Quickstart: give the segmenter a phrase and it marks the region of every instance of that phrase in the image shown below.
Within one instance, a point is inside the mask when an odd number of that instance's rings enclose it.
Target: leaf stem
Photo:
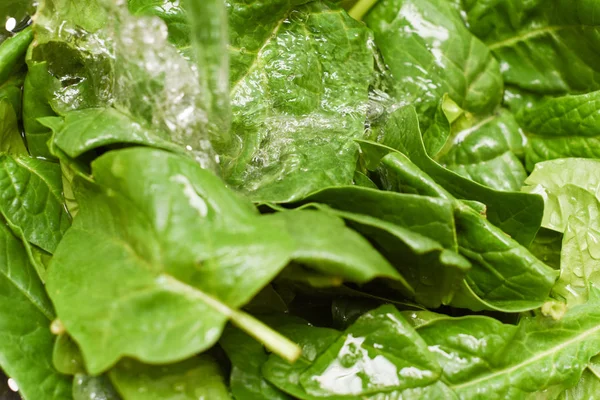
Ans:
[[[377,2],[379,0],[360,0],[349,10],[349,15],[356,20],[361,21],[362,19],[370,10]]]
[[[194,287],[188,285],[168,275],[163,274],[158,276],[158,285],[176,292],[186,294],[193,298],[200,300],[215,310],[228,317],[234,324],[261,343],[268,349],[282,358],[292,363],[296,361],[301,355],[301,349],[298,345],[247,313],[241,311],[233,308],[214,297]]]
[[[250,315],[235,309],[230,317],[232,322],[262,344],[269,350],[291,363],[295,362],[301,356],[301,350],[298,345],[260,321]]]

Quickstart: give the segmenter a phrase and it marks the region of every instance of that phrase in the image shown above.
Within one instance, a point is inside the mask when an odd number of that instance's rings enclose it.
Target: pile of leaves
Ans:
[[[378,0],[344,1],[296,0],[60,0],[2,0],[0,19],[11,30],[0,33],[0,367],[25,400],[92,399],[382,400],[439,399],[593,399],[600,390],[600,252],[600,28],[600,3],[596,0]]]

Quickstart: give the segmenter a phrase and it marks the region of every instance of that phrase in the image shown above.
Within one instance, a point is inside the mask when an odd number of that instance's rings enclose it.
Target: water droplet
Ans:
[[[185,389],[185,385],[181,383],[176,383],[178,384],[173,385],[173,390],[177,392],[183,392]]]
[[[16,19],[11,17],[6,21],[5,28],[6,30],[12,32],[14,28],[15,28],[17,24],[17,20]]]
[[[589,229],[587,237],[587,243],[590,256],[596,260],[600,260],[600,232],[596,231],[597,230]]]
[[[305,22],[307,19],[307,14],[298,10],[295,10],[291,12],[289,16],[289,20],[292,22],[296,22],[301,23]]]
[[[18,392],[19,390],[18,384],[17,383],[14,379],[10,378],[8,380],[8,385],[10,389],[14,392]]]

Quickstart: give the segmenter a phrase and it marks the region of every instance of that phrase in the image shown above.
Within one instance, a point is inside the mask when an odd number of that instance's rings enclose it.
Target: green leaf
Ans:
[[[597,127],[600,122],[600,91],[578,95],[571,95],[540,100],[531,107],[523,107],[519,120],[528,138],[526,157],[528,169],[532,170],[535,164],[542,161],[570,157],[593,158],[600,158],[600,152],[596,151],[600,143]]]
[[[433,157],[437,155],[447,142],[451,132],[451,125],[464,111],[453,101],[446,94],[440,99],[431,124],[423,133],[423,141],[427,154]]]
[[[414,104],[418,111],[422,128],[425,132],[434,121],[439,102],[446,93],[461,108],[471,113],[488,115],[501,103],[503,84],[498,63],[484,44],[468,31],[459,13],[446,0],[384,0],[377,3],[366,17],[365,22],[374,32],[376,42],[391,73],[396,80],[393,84],[394,94],[402,104]]]
[[[73,386],[73,400],[121,400],[121,398],[116,391],[107,377],[102,375],[100,376],[94,377],[83,374],[77,374],[74,379]]]
[[[590,220],[584,221],[573,215],[569,220],[562,244],[561,259],[561,271],[560,278],[553,290],[555,293],[565,298],[569,305],[580,303],[587,301],[590,282],[600,282],[600,247],[597,241],[600,237],[600,229],[595,220]]]
[[[380,392],[425,386],[438,380],[441,371],[439,366],[430,354],[424,342],[393,306],[387,305],[370,312],[360,318],[338,339],[314,360],[310,368],[304,371],[299,379],[306,392],[314,396],[348,395],[361,396]]]
[[[68,334],[62,333],[57,338],[54,345],[52,358],[53,364],[57,371],[63,374],[71,375],[75,375],[80,373],[85,374],[85,368],[81,353],[77,345]]]
[[[396,225],[437,241],[443,246],[452,250],[458,249],[453,216],[453,204],[445,199],[441,199],[410,194],[397,193],[351,186],[346,187],[328,188],[309,195],[302,203],[316,202],[326,204],[333,208],[351,213],[367,215]]]
[[[392,279],[396,280],[398,288],[406,294],[412,294],[413,289],[380,254],[371,247],[367,240],[352,230],[347,228],[341,218],[315,210],[295,210],[263,216],[264,220],[277,222],[272,226],[278,226],[286,230],[294,242],[292,258],[296,261],[322,273],[341,277],[345,280],[360,283],[365,283],[377,277]]]
[[[537,164],[534,170],[525,182],[524,191],[542,194],[545,201],[545,206],[542,225],[546,228],[561,232],[565,232],[570,217],[574,215],[585,221],[596,218],[595,209],[597,200],[596,195],[600,181],[600,176],[597,170],[600,161],[596,160],[571,158],[572,159],[562,159],[549,161]],[[576,191],[578,196],[586,196],[582,199],[573,197],[568,191]]]
[[[33,32],[31,28],[27,28],[14,36],[0,43],[0,84],[5,82],[15,71],[19,67],[24,64],[26,51],[33,38]]]
[[[526,171],[518,157],[523,154],[523,146],[524,138],[519,126],[511,113],[505,110],[500,110],[499,112],[483,119],[466,118],[462,121],[457,121],[452,128],[452,136],[446,143],[444,148],[435,156],[435,160],[447,168],[473,181],[497,190],[506,191],[519,191],[526,177]]]
[[[344,284],[343,279],[335,275],[328,275],[312,270],[306,268],[300,265],[291,264],[280,273],[276,279],[275,283],[280,284],[291,284],[295,286],[302,285],[310,287],[310,290],[319,289],[337,288]],[[403,292],[407,292],[409,297],[412,290],[408,291],[404,288]]]
[[[525,246],[529,246],[539,229],[543,213],[543,199],[534,195],[516,192],[504,192],[491,189],[464,178],[438,164],[427,156],[423,146],[416,113],[411,106],[401,108],[390,114],[382,126],[377,129],[378,139],[386,147],[376,148],[363,142],[362,147],[370,146],[369,156],[374,156],[373,152],[379,154],[372,161],[373,167],[378,166],[380,158],[394,149],[409,157],[411,161],[452,195],[459,199],[474,200],[487,205],[487,217],[491,223],[500,228],[518,242]]]
[[[600,60],[599,55],[600,45],[597,40],[599,30],[598,3],[594,0],[578,0],[576,4],[569,0],[555,0],[550,8],[547,2],[541,0],[509,2],[487,2],[475,0],[464,0],[465,15],[470,30],[486,43],[500,63],[505,82],[538,93],[558,93],[596,90],[600,89]]]
[[[381,304],[374,299],[360,298],[344,297],[336,298],[332,300],[331,310],[332,318],[332,324],[334,328],[344,330],[356,322],[356,320],[364,314],[376,308]]]
[[[133,360],[124,360],[108,373],[111,380],[124,400],[167,400],[171,399],[192,400],[200,399],[229,400],[231,397],[225,384],[223,374],[219,366],[214,359],[206,355],[202,355],[177,363],[166,366],[153,366],[142,364]]]
[[[334,343],[340,337],[341,333],[333,329],[312,327],[309,325],[296,323],[294,324],[289,324],[278,327],[278,330],[293,340],[301,346],[302,350],[302,357],[293,364],[290,364],[278,357],[270,355],[262,367],[262,373],[265,379],[279,389],[287,393],[296,398],[306,398],[306,393],[300,382],[301,375],[321,353]]]
[[[280,234],[282,225],[260,219],[252,205],[229,191],[219,179],[190,159],[157,150],[137,148],[108,153],[93,163],[93,174],[99,185],[80,181],[78,197],[80,209],[73,226],[64,237],[53,259],[48,278],[48,290],[55,303],[59,317],[68,331],[80,346],[89,372],[93,374],[104,371],[124,355],[133,355],[145,362],[169,362],[194,354],[211,346],[218,338],[227,319],[231,318],[257,334],[264,331],[257,323],[235,309],[247,302],[288,263],[294,245],[288,237]],[[188,338],[182,346],[181,337]],[[156,335],[164,338],[157,342]]]
[[[163,132],[153,130],[141,125],[129,116],[112,108],[88,108],[88,109],[72,111],[65,114],[64,122],[59,129],[54,131],[56,145],[70,157],[75,158],[91,150],[117,144],[142,145],[170,150],[176,152],[182,152],[181,148],[170,141]]]
[[[244,309],[252,314],[256,314],[277,312],[281,312],[283,313],[289,311],[285,301],[278,292],[274,289],[273,285],[269,285],[264,288],[253,298],[251,302],[246,305]]]
[[[13,107],[7,99],[0,98],[0,151],[4,153],[15,154],[27,154],[27,151],[20,133],[17,116]]]
[[[13,108],[18,120],[22,120],[22,89],[24,82],[25,74],[20,72],[14,74],[6,81],[0,85],[0,99],[8,102]]]
[[[70,29],[60,29],[60,24],[65,24],[63,28],[70,27],[78,27],[91,33],[96,33],[106,24],[107,14],[98,0],[88,0],[85,4],[74,0],[42,0],[38,6],[34,30],[37,35],[37,40],[42,43],[54,40],[65,40],[71,36],[73,31]]]
[[[346,220],[348,224],[376,244],[379,249],[406,279],[414,291],[414,298],[421,303],[431,307],[437,307],[450,302],[470,266],[469,262],[456,253],[458,249],[454,221],[452,205],[446,201],[420,196],[408,195],[354,187],[342,187],[322,190],[308,197],[306,201],[313,201],[327,204],[336,210],[316,204],[315,207],[331,212]]]
[[[544,227],[564,233],[560,258],[560,277],[553,292],[565,300],[570,305],[587,301],[590,282],[600,284],[600,224],[597,219],[600,214],[600,200],[597,196],[598,185],[600,181],[596,170],[600,165],[600,161],[574,158],[549,161],[537,164],[533,172],[526,181],[525,191],[540,193],[544,196],[546,204],[543,223]]]
[[[361,172],[357,171],[355,171],[354,175],[353,184],[357,186],[369,188],[374,189],[378,189],[375,183],[366,175]]]
[[[443,368],[444,381],[454,390],[461,399],[478,399],[484,397],[489,399],[524,398],[531,393],[557,387],[568,388],[576,384],[591,357],[600,352],[600,317],[598,313],[599,291],[593,288],[589,303],[571,308],[559,321],[543,316],[522,319],[518,326],[503,324],[491,318],[478,316],[458,318],[447,317],[436,319],[416,329]]]
[[[586,369],[583,373],[577,385],[562,392],[555,400],[591,400],[595,398],[600,391],[600,378],[588,369]]]
[[[296,1],[255,1],[251,7],[244,1],[229,1],[232,66],[231,77],[232,83],[233,133],[240,138],[240,143],[221,157],[224,177],[232,186],[256,201],[283,202],[297,200],[314,191],[325,187],[351,184],[358,155],[358,147],[353,139],[363,137],[368,101],[368,91],[374,66],[370,32],[365,26],[349,17],[343,10],[320,1],[293,8],[304,0]]]
[[[516,312],[539,307],[544,303],[556,279],[556,272],[535,258],[529,251],[507,235],[472,208],[458,201],[418,168],[405,156],[397,152],[392,152],[383,158],[379,169],[383,186],[387,190],[416,192],[422,195],[438,197],[453,201],[459,252],[474,264],[467,274],[464,287],[457,294],[452,301],[452,305],[478,310],[483,309],[495,309],[507,312]]]
[[[102,372],[124,355],[133,355],[145,362],[169,362],[194,354],[211,346],[218,338],[228,317],[268,345],[283,343],[270,337],[257,322],[235,309],[245,304],[293,259],[319,270],[330,271],[352,281],[364,282],[380,276],[400,280],[400,276],[364,239],[344,226],[342,220],[308,211],[259,216],[251,203],[232,192],[215,176],[187,157],[145,148],[111,151],[91,164],[97,185],[79,180],[79,213],[55,253],[48,278],[48,288],[66,329],[80,345],[89,373]],[[165,338],[157,344],[155,334]],[[88,290],[97,294],[90,298]],[[188,338],[182,346],[182,336]],[[283,347],[291,349],[286,341]]]
[[[278,25],[284,21],[290,10],[309,2],[311,0],[280,0],[254,2],[251,7],[241,1],[227,2],[229,21],[229,27],[231,70],[231,82],[237,82],[252,68],[260,55],[260,51],[264,44],[269,42],[270,37],[277,32]],[[257,22],[249,24],[250,19]]]
[[[560,267],[561,248],[563,239],[563,235],[561,233],[545,228],[541,228],[536,237],[529,248],[529,249],[534,256],[548,265],[555,269],[559,269]]]
[[[23,246],[4,224],[0,224],[0,289],[0,367],[17,383],[20,392],[25,400],[65,400],[71,397],[71,382],[67,377],[58,373],[52,366],[52,349],[54,338],[50,331],[50,323],[53,318],[53,309],[42,284],[30,262]]]
[[[45,126],[38,121],[38,118],[49,117],[57,115],[49,103],[52,98],[52,93],[57,90],[60,84],[49,74],[47,62],[38,62],[28,61],[28,69],[23,88],[23,125],[28,149],[31,155],[35,157],[44,157],[50,159],[54,158],[50,153],[47,143],[50,139],[52,132]]]
[[[288,395],[279,390],[267,381],[261,374],[261,367],[268,360],[269,356],[262,345],[240,330],[229,326],[225,330],[219,342],[227,354],[232,364],[229,384],[234,398],[248,400],[287,400],[291,399]],[[293,323],[307,323],[297,318],[287,315],[264,317],[264,321],[277,330],[282,325]]]
[[[16,234],[31,243],[50,253],[54,252],[63,235],[70,225],[70,220],[64,208],[62,194],[62,185],[59,165],[54,163],[25,156],[16,156],[0,155],[0,187],[2,191],[0,198],[0,211]]]
[[[429,353],[425,344],[397,310],[388,305],[366,313],[343,333],[325,328],[318,328],[297,324],[283,325],[280,330],[296,340],[303,347],[303,356],[292,366],[272,354],[262,368],[263,374],[267,380],[288,393],[300,399],[312,400],[324,398],[341,399],[358,398],[372,400],[391,399],[418,399],[423,398],[456,399],[453,394],[443,383],[438,382],[440,367]],[[412,387],[402,391],[401,387]]]

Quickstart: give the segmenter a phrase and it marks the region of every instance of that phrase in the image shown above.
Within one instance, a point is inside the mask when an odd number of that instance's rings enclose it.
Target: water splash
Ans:
[[[52,106],[60,115],[72,110],[93,107],[113,107],[133,117],[135,121],[166,133],[172,141],[182,146],[204,167],[214,169],[218,163],[216,155],[212,147],[208,126],[208,113],[205,105],[206,89],[199,84],[199,73],[196,66],[188,61],[168,39],[167,25],[160,18],[151,16],[134,16],[129,13],[126,1],[93,0],[83,9],[79,11],[76,0],[71,0],[70,6],[57,7],[54,0],[47,0],[42,2],[34,19],[37,44],[33,54],[33,61],[46,61],[50,72],[59,82],[54,91]]]

